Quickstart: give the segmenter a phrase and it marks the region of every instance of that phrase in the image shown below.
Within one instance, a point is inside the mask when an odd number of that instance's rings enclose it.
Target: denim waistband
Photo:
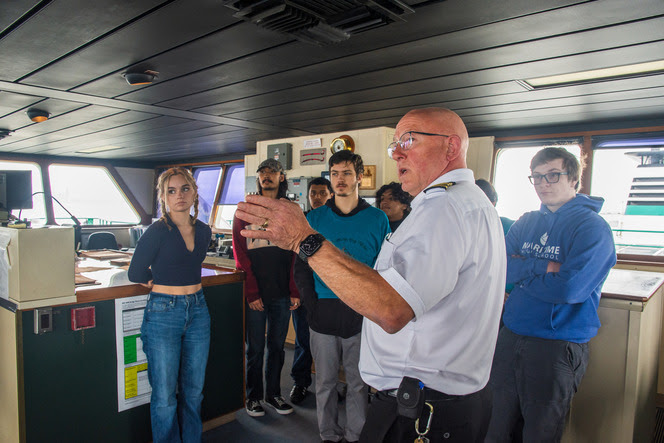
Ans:
[[[204,296],[203,290],[201,289],[191,294],[178,295],[168,294],[157,292],[151,291],[149,295],[149,297],[157,296],[162,297],[170,298],[185,297],[185,298],[190,297],[196,297],[196,298]]]

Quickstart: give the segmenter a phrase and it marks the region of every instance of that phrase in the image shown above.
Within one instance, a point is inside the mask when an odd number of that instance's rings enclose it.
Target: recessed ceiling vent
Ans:
[[[389,24],[396,21],[406,21],[402,16],[415,12],[408,5],[399,0],[239,0],[224,1],[225,6],[236,11],[234,16],[269,30],[291,35],[298,40],[319,45],[336,43],[349,39],[352,35]]]

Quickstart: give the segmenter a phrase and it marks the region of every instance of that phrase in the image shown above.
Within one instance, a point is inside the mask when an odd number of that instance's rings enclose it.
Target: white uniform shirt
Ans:
[[[396,389],[404,376],[419,378],[428,387],[450,395],[466,395],[482,389],[488,382],[495,347],[504,292],[506,271],[505,241],[501,223],[496,211],[479,187],[475,186],[472,170],[458,169],[442,175],[429,186],[445,182],[456,182],[449,189],[435,188],[418,194],[411,203],[412,211],[396,231],[384,241],[374,269],[407,301],[416,317],[396,334],[388,334],[376,324],[365,318],[363,324],[360,365],[361,374],[366,383],[379,390]]]

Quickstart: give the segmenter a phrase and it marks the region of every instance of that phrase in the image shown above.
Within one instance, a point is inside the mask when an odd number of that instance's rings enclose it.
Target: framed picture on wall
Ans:
[[[364,165],[364,172],[362,180],[360,184],[360,190],[374,190],[376,186],[376,165]]]

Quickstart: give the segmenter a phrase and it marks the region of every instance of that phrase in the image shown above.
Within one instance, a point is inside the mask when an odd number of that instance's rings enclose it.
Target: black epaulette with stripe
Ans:
[[[442,188],[446,190],[450,188],[452,186],[456,184],[456,182],[443,182],[445,183],[440,183],[432,186],[424,190],[425,193],[430,190],[433,189],[438,188]]]

